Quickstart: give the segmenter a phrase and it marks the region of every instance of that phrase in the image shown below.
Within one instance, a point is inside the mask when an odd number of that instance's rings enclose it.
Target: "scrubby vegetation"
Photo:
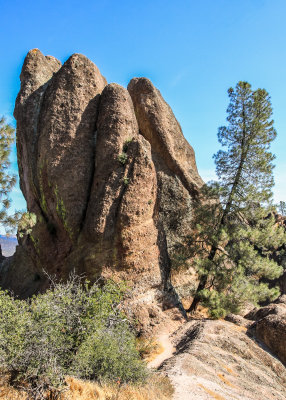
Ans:
[[[135,336],[126,317],[120,309],[120,305],[124,291],[122,287],[112,282],[108,282],[102,287],[97,284],[90,285],[87,281],[83,282],[79,277],[72,276],[67,283],[53,283],[49,290],[26,301],[17,299],[4,291],[0,291],[0,360],[2,373],[11,375],[11,384],[15,387],[22,387],[32,399],[44,399],[47,393],[53,393],[54,399],[58,398],[65,386],[65,379],[68,375],[84,379],[96,380],[100,382],[111,382],[130,383],[144,382],[147,376],[146,367],[140,357],[136,347]]]

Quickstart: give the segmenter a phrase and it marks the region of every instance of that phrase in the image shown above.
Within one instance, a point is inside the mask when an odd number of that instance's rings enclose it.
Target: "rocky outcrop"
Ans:
[[[203,184],[197,170],[194,151],[184,137],[181,128],[170,107],[163,99],[158,89],[157,90],[148,78],[134,78],[129,82],[128,89],[132,99],[139,127],[139,132],[151,145],[152,159],[157,173],[157,198],[154,218],[159,231],[159,246],[163,264],[167,265],[174,249],[175,244],[179,243],[188,233],[192,216],[192,201],[198,194],[198,190]]]
[[[37,222],[32,231],[19,240],[19,245],[13,258],[5,261],[1,275],[1,284],[24,296],[45,288],[49,281],[43,271],[65,279],[72,270],[86,275],[91,279],[110,277],[128,280],[137,296],[152,299],[156,292],[168,287],[171,254],[178,240],[189,232],[189,223],[192,217],[192,204],[198,193],[202,182],[196,167],[194,151],[185,139],[180,126],[170,108],[154,85],[147,78],[134,78],[128,86],[128,90],[116,84],[108,84],[95,65],[83,55],[74,54],[62,66],[55,58],[43,55],[38,49],[30,51],[25,60],[21,74],[21,89],[16,101],[15,114],[17,121],[17,146],[21,188],[26,199],[29,212],[36,214]]]
[[[284,296],[277,300],[276,304],[271,304],[265,307],[259,309],[255,309],[250,312],[246,315],[246,318],[251,320],[256,321],[251,327],[251,329],[254,333],[257,338],[267,345],[280,360],[286,365],[286,300]]]
[[[230,322],[205,320],[198,321],[194,320],[185,324],[174,333],[172,337],[176,352],[161,366],[161,371],[169,377],[174,387],[174,400],[205,400],[212,399],[231,400],[235,399],[246,400],[266,399],[271,400],[285,400],[286,380],[286,370],[282,363],[272,355],[257,342],[249,337],[245,327],[236,325]]]

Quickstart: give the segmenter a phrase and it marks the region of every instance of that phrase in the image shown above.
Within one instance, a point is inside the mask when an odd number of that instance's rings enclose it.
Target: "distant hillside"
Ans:
[[[15,251],[16,245],[18,244],[17,239],[15,236],[10,236],[0,235],[0,242],[2,250],[2,254],[6,257],[13,255]]]

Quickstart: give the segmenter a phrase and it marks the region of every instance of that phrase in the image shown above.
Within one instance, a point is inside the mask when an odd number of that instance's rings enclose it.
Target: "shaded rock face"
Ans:
[[[251,328],[257,338],[266,344],[281,361],[286,365],[286,299],[284,294],[277,300],[275,304],[271,304],[265,307],[258,309],[253,310],[244,317],[251,320],[256,321]]]
[[[163,264],[167,265],[175,245],[188,233],[192,212],[192,202],[198,194],[199,189],[203,183],[197,170],[194,151],[184,137],[181,128],[170,107],[163,99],[158,89],[146,78],[134,78],[129,82],[128,89],[132,99],[139,127],[139,132],[151,145],[151,153],[157,176],[157,195],[154,218],[159,231],[159,239],[158,243]]]
[[[170,259],[174,246],[182,235],[188,234],[190,221],[192,217],[192,204],[198,194],[202,182],[196,167],[194,151],[185,139],[172,111],[159,92],[147,78],[136,78],[131,81],[127,90],[116,84],[108,84],[95,65],[85,57],[75,53],[61,66],[59,61],[36,50],[30,50],[25,60],[21,74],[21,89],[16,101],[15,114],[17,121],[17,145],[20,176],[20,185],[27,202],[28,211],[36,214],[37,222],[30,234],[20,239],[14,258],[5,261],[1,275],[1,284],[24,296],[45,288],[48,280],[42,270],[65,279],[73,269],[93,280],[99,277],[110,277],[128,280],[137,295],[152,299],[155,291],[168,286]]]

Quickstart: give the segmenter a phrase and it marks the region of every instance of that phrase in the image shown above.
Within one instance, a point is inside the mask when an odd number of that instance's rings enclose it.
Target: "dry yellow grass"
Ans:
[[[67,382],[69,386],[69,390],[62,396],[62,400],[170,400],[173,393],[173,389],[167,377],[159,376],[154,376],[143,386],[121,385],[123,386],[115,385],[101,385],[91,382],[82,381],[72,378],[67,378]]]
[[[9,386],[8,382],[9,376],[7,375],[3,375],[1,372],[0,379],[0,399],[3,400],[26,400],[28,396],[24,393],[13,388],[14,387]]]
[[[0,387],[0,399],[3,400],[27,400],[27,395],[24,393],[14,389],[10,386]]]
[[[144,386],[120,385],[100,385],[94,382],[82,381],[71,377],[67,377],[68,389],[61,396],[61,400],[170,400],[173,393],[173,389],[168,378],[158,375],[153,375]],[[1,381],[0,392],[0,400],[28,400],[25,392],[17,390],[8,385],[8,381],[7,378]],[[48,397],[47,400],[51,400]]]
[[[136,344],[137,350],[138,350],[141,357],[142,358],[147,362],[149,362],[156,358],[156,357],[164,351],[164,348],[160,342],[159,344],[155,337],[141,337],[136,340]]]

